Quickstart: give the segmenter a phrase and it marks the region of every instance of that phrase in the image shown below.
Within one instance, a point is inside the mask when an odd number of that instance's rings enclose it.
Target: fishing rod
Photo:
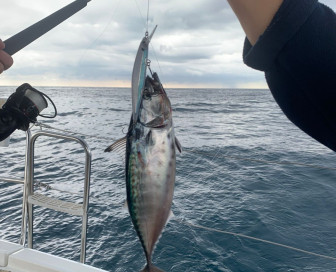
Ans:
[[[52,118],[56,117],[57,111],[56,107],[52,100],[46,95],[26,83],[17,88],[16,92],[11,95],[0,111],[0,141],[4,140],[12,134],[17,128],[25,131],[29,128],[30,122],[35,123],[38,115],[43,117]],[[11,55],[16,53],[55,27],[85,7],[90,0],[76,0],[71,3],[18,33],[4,41],[5,45],[4,51]],[[48,106],[45,96],[54,106],[55,112],[53,116],[39,114],[41,111]]]
[[[57,11],[43,19],[25,29],[4,41],[5,45],[4,51],[11,55],[12,55],[19,51],[55,27],[76,13],[88,5],[86,4],[92,0],[77,0],[73,2]]]

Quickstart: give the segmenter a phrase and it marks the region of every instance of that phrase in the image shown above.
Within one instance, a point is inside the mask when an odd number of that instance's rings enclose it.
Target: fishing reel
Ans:
[[[48,118],[54,118],[57,114],[57,110],[55,105],[51,99],[45,94],[37,90],[27,83],[25,83],[17,88],[15,93],[10,96],[0,110],[0,141],[4,140],[10,135],[17,129],[27,131],[30,123],[35,123],[37,120],[37,116]],[[53,115],[41,115],[40,112],[48,107],[47,98],[51,103],[55,110]]]

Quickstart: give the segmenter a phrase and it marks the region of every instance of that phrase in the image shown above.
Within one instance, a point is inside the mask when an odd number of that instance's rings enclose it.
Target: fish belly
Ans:
[[[136,143],[132,147],[133,152],[129,158],[129,168],[130,172],[129,179],[128,193],[127,193],[131,217],[136,230],[146,253],[147,257],[150,257],[155,244],[159,237],[167,221],[170,211],[173,196],[175,177],[175,149],[169,139],[175,139],[166,135],[155,139],[156,144],[147,148],[143,148],[140,143]]]

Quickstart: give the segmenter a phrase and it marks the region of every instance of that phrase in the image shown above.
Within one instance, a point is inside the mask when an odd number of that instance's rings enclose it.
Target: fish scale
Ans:
[[[141,185],[140,182],[140,178],[142,174],[142,168],[136,167],[139,165],[138,152],[135,148],[134,150],[135,151],[131,153],[130,160],[129,164],[131,171],[132,175],[130,177],[130,185],[128,186],[129,190],[128,198],[132,200],[128,202],[129,206],[131,215],[135,229],[143,246],[145,250],[149,250],[145,246],[145,241],[143,237],[143,233],[140,229],[139,218],[139,212],[138,212],[140,204],[139,201],[139,194]],[[134,146],[138,146],[137,144]]]

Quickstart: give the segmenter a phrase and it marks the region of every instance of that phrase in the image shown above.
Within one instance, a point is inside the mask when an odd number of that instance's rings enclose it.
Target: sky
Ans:
[[[35,86],[77,86],[100,87],[130,87],[134,60],[140,42],[146,30],[147,0],[91,0],[85,8],[13,56],[15,65],[0,75],[0,85],[18,86],[25,82]],[[158,28],[152,39],[149,51],[152,71],[157,71],[165,87],[196,88],[267,88],[263,73],[252,69],[242,63],[242,49],[245,36],[237,19],[225,0],[193,0],[189,1],[173,0],[150,0],[148,22],[150,32],[157,23]],[[3,41],[53,12],[72,2],[72,0],[55,0],[51,1],[39,0],[0,0],[1,5],[0,12],[0,37]],[[336,10],[336,0],[321,0],[321,2]]]

